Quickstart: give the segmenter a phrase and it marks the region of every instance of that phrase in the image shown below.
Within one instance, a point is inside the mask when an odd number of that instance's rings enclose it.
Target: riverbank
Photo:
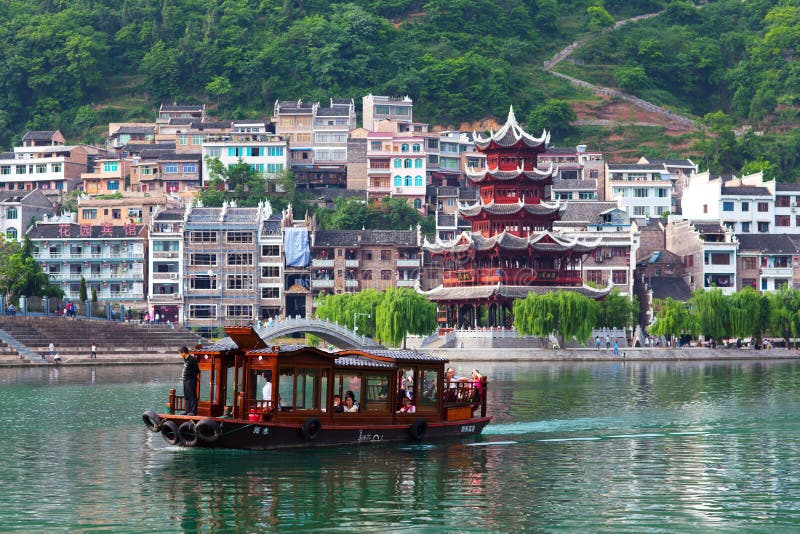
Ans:
[[[578,348],[556,350],[536,348],[508,348],[488,350],[484,348],[436,348],[422,351],[437,356],[444,357],[453,362],[463,361],[484,362],[537,361],[663,361],[758,360],[795,359],[800,358],[800,351],[777,348],[766,350],[715,348],[621,348],[616,356],[611,349]],[[154,364],[170,364],[181,365],[182,361],[178,355],[156,354],[152,355],[99,356],[95,359],[85,358],[68,358],[61,362],[62,366],[149,365]],[[21,367],[43,365],[51,366],[49,362],[31,362],[21,360],[13,362],[3,361],[0,367]]]

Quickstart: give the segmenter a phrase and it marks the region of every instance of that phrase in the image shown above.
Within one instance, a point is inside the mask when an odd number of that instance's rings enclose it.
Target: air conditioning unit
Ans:
[[[168,253],[167,253],[165,257],[171,258],[175,257],[175,253],[174,252],[170,252]]]
[[[596,256],[595,260],[597,264],[598,263],[602,263],[603,261],[603,257],[601,256]]]
[[[396,187],[395,189],[395,193],[398,194],[402,194],[403,192],[403,188],[401,187]]]
[[[178,273],[170,273],[170,279],[175,280],[179,279],[178,278]]]

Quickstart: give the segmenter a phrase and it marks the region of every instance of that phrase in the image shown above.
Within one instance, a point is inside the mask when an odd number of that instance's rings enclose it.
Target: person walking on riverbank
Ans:
[[[182,377],[184,393],[184,401],[185,415],[197,415],[197,384],[200,373],[200,371],[196,357],[190,354],[188,347],[184,346],[180,348],[180,353],[184,361],[184,365],[182,373]]]
[[[96,359],[97,355],[97,348],[95,344],[93,342],[91,346],[90,357],[92,359]]]
[[[619,345],[617,340],[615,340],[613,346],[613,354],[615,357],[619,355]]]
[[[48,347],[51,358],[55,356],[55,347],[53,342],[51,342]]]

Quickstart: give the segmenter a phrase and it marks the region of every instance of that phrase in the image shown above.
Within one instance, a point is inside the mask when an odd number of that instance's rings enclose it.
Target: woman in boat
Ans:
[[[406,396],[402,397],[401,406],[397,413],[401,413],[412,414],[416,412],[415,406],[412,404],[410,399]]]
[[[351,395],[347,395],[345,398],[345,403],[343,411],[346,413],[354,413],[358,412],[358,405],[354,401],[354,397]],[[350,393],[352,392],[347,392]]]

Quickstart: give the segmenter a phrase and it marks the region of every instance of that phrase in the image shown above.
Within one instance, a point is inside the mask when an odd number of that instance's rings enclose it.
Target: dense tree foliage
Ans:
[[[532,335],[544,338],[554,333],[565,342],[573,340],[584,345],[591,337],[592,329],[596,326],[598,303],[592,299],[571,291],[560,291],[540,295],[531,293],[524,299],[515,299],[513,308],[515,328],[523,335]]]
[[[656,300],[655,304],[656,312],[656,319],[654,324],[650,327],[649,332],[652,334],[669,338],[687,333],[694,334],[696,330],[696,322],[690,313],[685,303],[668,298],[664,300]]]
[[[637,323],[640,306],[637,297],[631,300],[627,297],[622,295],[615,289],[602,300],[598,302],[597,313],[596,326],[612,328],[620,328],[633,326]]]
[[[402,230],[415,229],[419,224],[423,232],[429,234],[434,232],[435,224],[432,217],[424,217],[405,200],[400,198],[386,197],[380,200],[373,200],[368,203],[360,199],[339,197],[335,200],[333,209],[325,209],[317,211],[317,217],[320,227],[324,229],[346,229],[350,230],[371,229],[389,229]]]
[[[4,241],[0,235],[0,294],[4,295],[8,302],[16,301],[20,296],[46,296],[63,298],[63,291],[57,286],[50,284],[48,275],[43,270],[41,265],[31,255],[31,244],[27,237],[21,244],[14,241]]]

